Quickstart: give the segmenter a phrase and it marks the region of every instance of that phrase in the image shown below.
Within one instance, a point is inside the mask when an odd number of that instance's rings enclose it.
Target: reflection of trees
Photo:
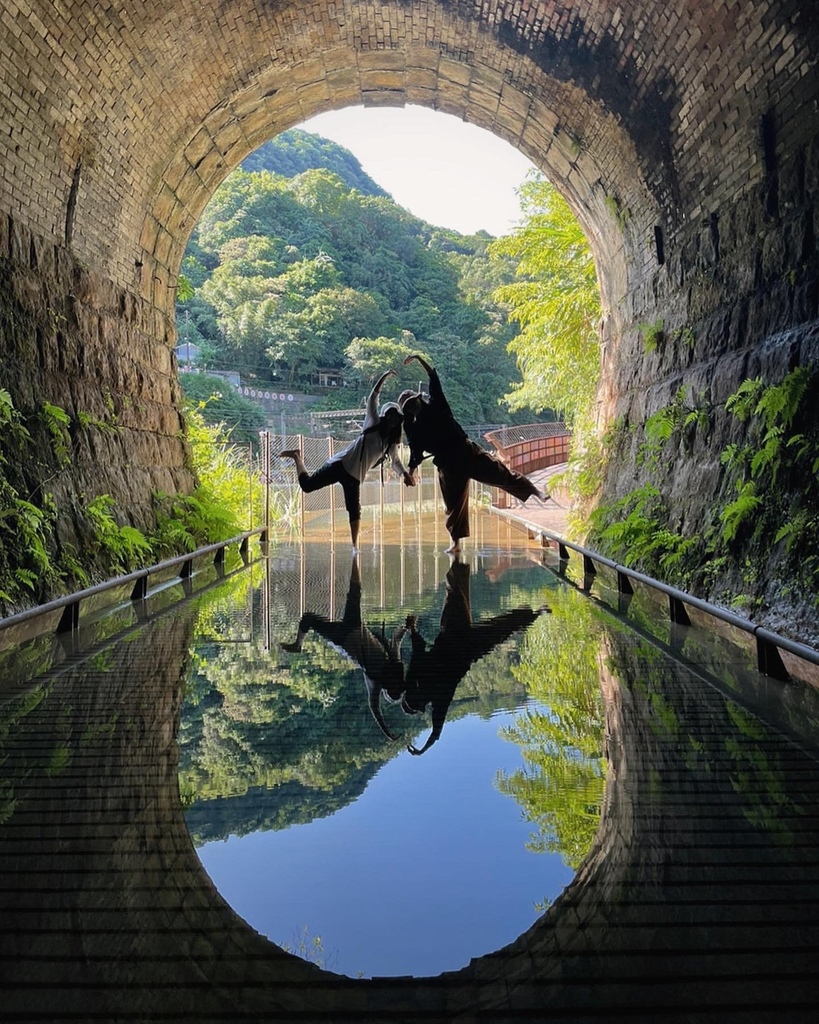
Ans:
[[[527,766],[509,775],[501,773],[496,782],[501,792],[513,796],[537,830],[527,846],[538,852],[559,852],[570,867],[577,868],[589,850],[600,819],[606,772],[604,755],[604,716],[599,677],[599,627],[588,602],[579,602],[567,591],[556,591],[549,596],[553,614],[538,621],[525,636],[520,663],[513,670],[533,699],[546,708],[545,712],[528,710],[517,718],[514,725],[501,730],[504,737],[520,745]]]
[[[235,624],[247,596],[237,589],[230,601],[203,610],[199,635],[206,639],[193,649],[179,733],[181,790],[189,828],[197,841],[268,828],[280,828],[330,814],[360,796],[371,778],[410,741],[429,727],[424,716],[406,716],[398,705],[385,704],[384,713],[399,743],[386,742],[370,714],[362,672],[342,653],[312,633],[305,638],[301,654],[282,653],[276,643],[266,652],[260,642],[219,643],[240,633]],[[500,708],[518,708],[526,696],[524,685],[508,668],[516,648],[504,645],[473,667],[461,683],[447,716],[450,721],[471,713],[488,718]],[[274,635],[290,639],[297,616],[287,606],[287,596],[274,594],[271,615]],[[490,586],[479,576],[474,590],[480,605],[507,606],[511,601],[508,583]],[[388,636],[403,622],[407,611],[397,604],[377,612],[372,627]],[[416,603],[425,625],[438,624],[442,594],[423,593]],[[516,589],[515,603],[542,603],[542,578],[536,569],[530,586]]]

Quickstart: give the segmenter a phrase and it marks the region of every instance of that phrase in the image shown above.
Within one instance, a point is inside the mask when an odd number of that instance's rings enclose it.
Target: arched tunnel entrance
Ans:
[[[56,508],[55,542],[82,550],[82,504],[90,494],[108,494],[136,526],[151,521],[151,493],[192,489],[173,358],[175,289],[186,240],[214,189],[262,141],[318,112],[353,104],[420,104],[465,118],[514,144],[553,181],[571,203],[594,249],[603,299],[599,425],[643,423],[687,383],[708,398],[712,430],[669,460],[668,520],[694,537],[707,527],[724,480],[718,453],[737,428],[720,410],[744,379],[763,373],[773,381],[817,359],[817,261],[816,257],[818,29],[796,0],[770,0],[755,5],[642,2],[628,9],[589,2],[390,2],[377,4],[245,0],[209,5],[118,0],[104,8],[83,0],[63,5],[7,0],[2,13],[2,176],[0,180],[0,335],[4,388],[33,425],[44,403],[59,405],[94,429],[77,431],[71,461],[61,465],[42,430],[37,459],[5,449],[31,495],[47,488]],[[540,1013],[544,991],[574,969],[573,991],[623,980],[613,944],[605,973],[589,958],[584,927],[547,929],[441,985],[337,981],[282,955],[242,927],[208,888],[177,813],[170,725],[186,639],[183,624],[162,642],[172,648],[168,679],[154,665],[124,667],[135,708],[104,749],[130,815],[121,823],[156,841],[154,860],[124,864],[109,878],[127,909],[135,952],[162,965],[145,988],[152,1013],[161,1014],[157,992],[173,990],[182,968],[190,980],[174,1010],[177,1019],[198,1015],[200,994],[207,990],[214,1018],[236,1018],[236,992],[246,1019],[271,1013],[295,1019],[389,1019],[397,999],[419,1019],[508,1020]],[[616,855],[638,814],[618,789],[605,865],[593,855],[566,912],[586,919],[605,946],[608,905],[583,901],[619,889],[631,870],[648,887],[673,870],[646,847],[638,864]],[[785,615],[805,640],[816,635],[816,611],[808,596],[775,590],[760,615],[778,623]],[[169,862],[191,872],[179,934],[173,938],[178,901],[145,900]],[[636,450],[624,444],[603,477],[605,494],[620,496],[641,479]],[[632,751],[654,739],[637,710],[612,703],[611,731]],[[146,930],[131,925],[158,917],[169,920],[162,950],[144,948]],[[662,925],[641,920],[643,952],[662,949]],[[92,803],[101,799],[99,765],[77,782]],[[647,352],[640,326],[660,322],[664,345]],[[83,836],[108,865],[117,837]],[[784,552],[774,546],[760,576],[774,580]],[[86,893],[88,914],[105,913],[102,891]],[[117,1001],[119,1019],[139,1019],[144,1009]],[[71,941],[73,908],[61,905],[63,934]],[[86,1015],[85,994],[73,992],[72,1013]],[[103,965],[94,990],[112,989]],[[119,992],[135,980],[127,974],[115,980]]]
[[[509,141],[541,168],[571,203],[595,251],[603,303],[598,428],[642,424],[686,386],[710,424],[707,434],[673,453],[662,488],[667,524],[691,536],[708,530],[720,492],[732,489],[717,455],[736,430],[723,405],[745,377],[761,374],[774,382],[815,356],[815,166],[816,30],[797,3],[775,0],[738,11],[731,5],[644,2],[631,11],[575,2],[488,3],[276,4],[248,1],[214,6],[117,3],[100,12],[91,5],[8,4],[4,13],[4,172],[1,190],[5,383],[15,406],[33,425],[44,402],[64,407],[76,429],[70,466],[56,463],[45,430],[36,431],[37,453],[20,458],[21,493],[45,488],[59,511],[50,520],[55,544],[83,548],[83,504],[89,494],[110,494],[122,516],[139,528],[152,522],[151,492],[189,491],[193,483],[180,426],[173,360],[175,286],[187,238],[218,183],[260,143],[315,113],[352,104],[427,106],[465,119]],[[771,603],[788,603],[798,632],[813,635],[815,611],[784,593],[783,547],[768,552],[759,582],[723,572],[734,592],[755,587],[761,617],[779,618]],[[634,441],[622,437],[603,477],[602,496],[614,501],[642,482]]]

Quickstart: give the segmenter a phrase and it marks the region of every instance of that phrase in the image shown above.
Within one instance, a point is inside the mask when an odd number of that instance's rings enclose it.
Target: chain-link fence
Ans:
[[[341,489],[334,485],[309,493],[301,492],[292,460],[279,458],[280,451],[300,448],[307,471],[313,472],[349,445],[349,441],[287,434],[262,433],[259,472],[262,482],[270,482],[266,521],[273,528],[297,528],[303,531],[311,526],[334,529],[347,525],[347,518]],[[431,460],[425,460],[416,471],[416,487],[407,487],[401,478],[395,476],[388,461],[369,472],[361,488],[360,497],[363,513],[376,519],[388,516],[402,516],[440,510],[442,506],[436,470]],[[489,505],[497,499],[497,489],[473,483],[472,497],[477,505]],[[403,447],[399,453],[405,466],[409,459],[409,450]]]

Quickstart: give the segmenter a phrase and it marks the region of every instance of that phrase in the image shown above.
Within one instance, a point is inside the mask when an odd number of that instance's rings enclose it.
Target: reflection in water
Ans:
[[[384,738],[362,698],[360,670],[311,633],[299,655],[279,651],[307,607],[335,621],[337,601],[327,582],[333,555],[280,550],[269,590],[273,651],[258,638],[262,599],[252,565],[242,580],[218,584],[194,630],[191,602],[116,638],[109,630],[66,651],[58,641],[0,652],[0,991],[3,1021],[212,1021],[449,1020],[625,1020],[697,1021],[701,1024],[813,1024],[819,999],[816,953],[819,943],[819,689],[797,677],[783,683],[761,676],[745,653],[690,626],[669,650],[667,612],[653,633],[635,631],[544,571],[530,578],[519,555],[501,578],[489,556],[471,560],[471,602],[476,621],[503,609],[547,603],[552,611],[475,663],[459,685],[449,710],[444,740],[419,759]],[[242,828],[258,862],[247,872],[251,902],[288,894],[294,879],[344,900],[343,913],[363,923],[371,906],[384,906],[392,937],[412,931],[419,946],[449,941],[529,894],[511,892],[517,873],[486,862],[479,884],[470,879],[457,914],[441,910],[433,893],[440,853],[472,820],[478,823],[461,866],[463,875],[496,832],[511,835],[521,807],[495,790],[500,825],[472,801],[490,735],[500,755],[490,771],[512,781],[542,775],[548,795],[519,791],[528,818],[520,844],[560,845],[573,864],[595,810],[607,771],[600,822],[573,879],[537,893],[551,907],[506,948],[442,979],[355,980],[326,974],[278,950],[237,916],[206,875],[190,838],[234,836]],[[419,549],[416,563],[398,558],[397,547],[362,561],[362,618],[390,635],[413,611],[422,635],[432,636],[440,619],[446,563]],[[366,803],[376,798],[375,819],[406,819],[406,830],[390,845],[368,828]],[[389,703],[382,709],[390,731],[416,743],[416,719]],[[319,931],[298,909],[291,926],[281,917],[280,940],[295,946],[303,926]],[[263,845],[268,838],[290,842],[289,863],[271,864]],[[524,741],[522,750],[496,736],[504,717]],[[539,765],[542,746],[566,750],[555,784],[558,759]],[[202,845],[201,855],[244,845],[238,837]],[[332,827],[339,828],[323,867],[315,859]],[[355,875],[367,878],[366,899],[348,891]],[[344,559],[338,596],[343,599],[350,564]],[[602,700],[606,728],[591,725]],[[386,881],[375,884],[372,865],[383,865]],[[411,868],[398,865],[402,849],[411,851]],[[189,804],[187,827],[180,803],[180,785]],[[363,859],[348,839],[370,844]],[[327,934],[324,945],[331,968],[334,943]],[[419,813],[429,822],[424,834],[414,826]],[[565,806],[557,800],[567,787],[575,793]],[[365,963],[355,950],[353,972]]]
[[[446,594],[438,635],[429,649],[417,627],[417,617],[413,615],[407,618],[412,647],[412,656],[408,670],[402,708],[410,714],[418,714],[431,705],[432,731],[421,748],[410,745],[409,750],[414,755],[424,754],[440,737],[446,716],[458,685],[473,664],[481,659],[511,635],[531,625],[539,614],[528,607],[511,610],[477,623],[473,622],[470,597],[470,567],[455,557],[446,576]]]
[[[361,574],[358,552],[352,558],[349,584],[342,619],[333,621],[318,612],[305,611],[299,621],[296,640],[291,643],[281,642],[282,649],[291,653],[301,653],[305,637],[312,630],[346,655],[362,669],[368,697],[368,704],[379,727],[389,739],[396,739],[384,722],[380,707],[380,695],[383,691],[392,702],[400,700],[405,688],[403,664],[399,649],[407,627],[395,629],[389,642],[383,634],[379,636],[364,624],[361,617]]]
[[[399,591],[407,568],[393,565],[398,551],[376,551],[364,561],[369,587],[362,580],[362,556],[353,556],[341,613],[336,615],[334,561],[331,549],[313,545],[301,561],[284,552],[274,556],[271,578],[279,582],[267,605],[273,618],[271,634],[289,637],[255,653],[269,681],[266,687],[246,648],[203,646],[182,720],[181,784],[189,803],[187,817],[203,861],[224,897],[257,929],[292,948],[314,951],[319,938],[328,964],[347,974],[432,974],[462,966],[472,957],[503,946],[531,924],[543,899],[553,900],[572,876],[557,845],[542,858],[527,851],[528,826],[514,802],[497,786],[497,776],[523,770],[519,749],[502,734],[522,708],[535,706],[509,666],[519,660],[520,644],[542,612],[547,575],[526,556],[474,565],[427,552],[411,595]],[[407,755],[425,752],[439,739],[446,717],[452,719],[447,745],[425,769]],[[372,592],[381,557],[394,560],[387,584]],[[430,738],[416,747],[413,737],[431,717]],[[269,876],[288,877],[286,890],[269,891]],[[436,906],[438,925],[428,935],[428,905]],[[299,617],[295,636],[284,624]],[[403,739],[403,752],[384,739]],[[277,705],[289,711],[279,717],[269,714]],[[438,560],[449,566],[441,581]]]
[[[559,590],[550,597],[553,612],[547,630],[531,630],[526,635],[520,661],[512,670],[537,704],[518,716],[501,731],[505,738],[519,746],[526,765],[510,774],[500,773],[498,788],[518,802],[527,820],[537,827],[528,844],[533,851],[559,853],[569,866],[577,869],[588,853],[599,825],[608,765],[605,753],[604,707],[600,684],[601,636],[598,621],[590,604],[567,600],[570,595]]]

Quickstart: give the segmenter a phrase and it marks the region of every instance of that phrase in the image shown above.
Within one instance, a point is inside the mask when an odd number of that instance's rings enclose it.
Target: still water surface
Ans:
[[[388,546],[353,556],[326,544],[281,547],[271,553],[267,576],[250,594],[240,586],[204,611],[194,648],[180,730],[180,779],[188,823],[203,864],[224,898],[256,931],[327,968],[350,976],[429,975],[460,968],[472,958],[503,947],[527,929],[568,884],[596,829],[604,788],[602,705],[596,675],[582,682],[580,704],[570,682],[563,698],[583,714],[581,744],[555,710],[551,682],[541,670],[544,649],[554,642],[556,581],[524,549],[478,551],[455,562],[437,549]]]
[[[613,572],[588,576],[582,563],[503,536],[493,517],[479,517],[464,566],[452,574],[434,525],[420,521],[363,551],[359,587],[346,545],[275,545],[271,558],[202,565],[192,580],[173,579],[104,613],[85,601],[76,632],[16,638],[16,628],[0,630],[0,982],[4,1020],[180,1020],[195,1006],[201,1020],[276,1019],[289,1012],[360,1020],[382,1013],[385,997],[405,1020],[452,992],[458,1006],[498,1007],[497,1017],[741,1021],[815,1021],[819,940],[819,682],[811,665],[794,663],[785,682],[760,675],[753,646],[703,620],[682,627],[644,586],[624,596]],[[437,972],[515,939],[505,951],[441,984],[408,978],[385,986],[322,974],[279,951],[251,928],[347,974]],[[411,619],[401,644],[383,646]],[[219,897],[196,849],[226,898]]]

